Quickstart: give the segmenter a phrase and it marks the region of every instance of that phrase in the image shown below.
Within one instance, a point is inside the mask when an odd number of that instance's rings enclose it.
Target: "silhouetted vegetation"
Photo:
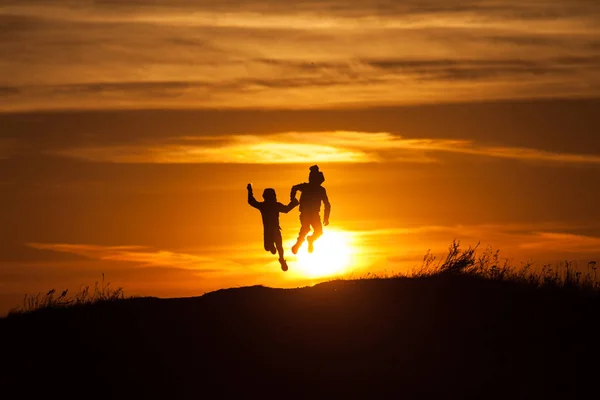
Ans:
[[[115,301],[125,299],[123,288],[121,287],[114,289],[110,287],[110,282],[105,283],[105,277],[103,272],[101,283],[95,281],[94,290],[90,292],[90,287],[86,286],[82,288],[74,295],[69,295],[68,289],[63,290],[57,297],[58,292],[54,289],[49,290],[43,297],[40,292],[36,295],[25,294],[22,306],[16,307],[9,312],[9,315],[27,312],[31,312],[42,309],[75,306],[88,305],[103,301]]]
[[[7,394],[17,390],[22,398],[60,393],[86,393],[86,397],[137,398],[255,398],[379,398],[510,399],[591,398],[597,391],[600,300],[595,262],[591,261],[584,272],[567,262],[557,267],[525,265],[515,269],[490,249],[479,252],[477,247],[462,250],[455,241],[446,256],[438,260],[428,252],[421,266],[405,276],[386,277],[369,274],[361,279],[333,281],[306,288],[273,289],[260,286],[219,290],[197,298],[181,299],[136,298],[96,302],[87,307],[70,307],[78,301],[56,303],[56,299],[29,308],[35,312],[14,313],[0,321],[4,345],[0,383]]]
[[[479,245],[462,250],[459,242],[455,240],[450,246],[448,252],[443,259],[439,259],[429,251],[425,255],[421,266],[406,273],[391,274],[383,273],[368,273],[359,279],[419,278],[441,276],[451,274],[476,277],[497,281],[502,281],[522,285],[527,285],[535,288],[576,290],[590,294],[600,294],[600,277],[597,273],[597,261],[589,261],[585,272],[568,260],[554,265],[546,264],[538,267],[531,262],[519,266],[511,265],[507,259],[500,259],[500,251],[490,248],[477,252]]]
[[[600,289],[600,281],[597,274],[596,261],[588,261],[587,271],[581,271],[570,261],[555,265],[544,265],[537,271],[533,263],[527,263],[518,267],[510,264],[508,260],[501,260],[499,250],[494,251],[490,248],[485,249],[482,253],[477,253],[477,246],[462,250],[459,241],[453,241],[444,260],[439,260],[436,264],[436,257],[429,252],[425,255],[421,268],[403,276],[412,277],[419,277],[446,274],[461,274],[481,277],[493,280],[500,280],[542,288],[565,289],[573,289],[598,293]]]

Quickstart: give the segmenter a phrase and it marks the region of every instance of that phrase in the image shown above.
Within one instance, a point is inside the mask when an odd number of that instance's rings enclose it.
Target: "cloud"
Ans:
[[[207,272],[222,271],[219,269],[215,270],[216,267],[224,267],[222,260],[216,260],[210,257],[167,251],[153,251],[152,249],[142,246],[104,246],[84,244],[36,243],[28,243],[28,246],[35,249],[42,250],[73,254],[93,259],[105,261],[112,261],[134,263],[142,267],[169,267],[192,270],[200,272]]]
[[[20,155],[39,156],[42,152],[89,147],[159,147],[167,144],[196,145],[191,139],[213,146],[226,144],[232,135],[258,135],[282,132],[334,132],[339,130],[365,132],[387,132],[413,138],[448,139],[468,139],[478,143],[492,143],[498,146],[539,149],[557,153],[600,154],[600,144],[595,134],[600,128],[600,114],[596,112],[600,105],[600,99],[583,100],[515,101],[427,105],[396,107],[331,109],[321,110],[207,109],[181,110],[165,109],[0,113],[0,138],[12,143],[11,147]]]
[[[427,225],[402,228],[376,229],[367,231],[353,231],[356,243],[360,243],[363,255],[362,261],[375,268],[383,269],[380,265],[385,265],[388,272],[393,269],[406,271],[421,265],[424,255],[429,251],[439,260],[443,259],[450,244],[455,240],[459,241],[462,248],[478,246],[479,251],[491,250],[499,252],[500,260],[508,260],[510,265],[517,267],[523,262],[532,262],[538,267],[547,263],[554,264],[565,261],[580,262],[584,268],[588,261],[596,260],[600,255],[600,237],[575,232],[581,227],[558,222],[548,222],[544,223],[520,224],[495,224],[432,226]]]
[[[12,55],[0,61],[0,110],[139,108],[255,107],[268,108],[305,108],[426,103],[515,98],[585,97],[600,96],[598,44],[600,10],[587,1],[456,1],[382,1],[346,2],[335,0],[282,2],[259,0],[245,2],[199,1],[125,1],[121,2],[21,1],[0,0],[0,53]]]
[[[0,160],[8,159],[14,152],[16,140],[14,139],[8,138],[4,138],[0,137]]]
[[[425,225],[369,229],[343,230],[355,247],[356,267],[367,267],[382,257],[389,258],[399,257],[412,262],[421,260],[429,248],[435,253],[443,253],[453,240],[459,240],[464,247],[480,245],[480,248],[492,248],[501,250],[506,256],[521,261],[532,259],[545,262],[554,257],[585,257],[593,259],[600,255],[600,237],[577,232],[590,227],[553,221],[526,224],[516,223],[461,225]],[[255,246],[237,244],[233,254],[230,246],[203,249],[204,255],[166,251],[154,250],[145,246],[105,246],[84,244],[34,243],[26,244],[33,249],[71,254],[88,258],[92,260],[125,262],[148,268],[170,268],[208,273],[217,272],[224,274],[239,274],[242,269],[255,272],[262,269],[266,260],[277,263],[269,258],[255,255]],[[381,263],[372,266],[380,267]]]
[[[600,237],[594,237],[568,233],[544,232],[537,232],[527,241],[521,244],[521,248],[529,250],[539,250],[543,251],[547,249],[560,249],[572,253],[590,253],[600,255]]]
[[[0,96],[7,96],[19,94],[20,92],[19,88],[7,86],[0,86]]]
[[[125,146],[89,146],[56,150],[50,154],[71,158],[96,162],[131,163],[229,163],[254,164],[276,164],[322,162],[362,163],[369,162],[435,162],[440,160],[434,154],[449,153],[526,161],[569,164],[579,164],[600,165],[600,155],[552,152],[529,148],[481,145],[469,140],[441,139],[416,139],[406,138],[388,133],[373,133],[338,131],[336,132],[308,132],[298,133],[292,132],[257,136],[253,135],[233,135],[226,137],[205,138],[199,141],[190,141],[188,137],[178,144],[144,144]]]
[[[28,1],[27,6],[16,0],[3,0],[5,14],[44,15],[49,19],[99,21],[107,23],[118,21],[144,22],[156,24],[230,25],[254,26],[254,21],[261,17],[275,17],[272,22],[275,26],[290,27],[289,21],[303,22],[290,25],[296,27],[311,23],[311,27],[347,26],[366,22],[385,24],[388,18],[393,22],[403,17],[414,24],[429,26],[444,22],[447,17],[462,17],[471,24],[480,23],[474,16],[490,22],[506,20],[550,21],[564,18],[586,20],[599,12],[585,0],[573,0],[567,5],[559,0],[528,0],[517,3],[506,1],[482,0],[461,1],[435,0],[426,1],[412,0],[393,2],[382,0],[370,0],[349,3],[341,0],[305,1],[296,0],[283,4],[275,0],[252,0],[241,3],[215,0],[185,0],[95,1],[91,4],[61,0],[39,1]],[[304,20],[307,16],[320,15],[320,19]],[[219,15],[216,19],[207,16]]]
[[[136,63],[155,63],[159,71],[173,68],[164,66],[166,60],[133,56],[132,60],[120,60],[126,64],[116,69],[117,63],[100,70],[101,61],[86,70],[93,79],[77,82],[25,82],[31,78],[23,76],[20,85],[0,87],[0,109],[15,111],[31,109],[49,109],[45,99],[54,99],[55,104],[64,104],[71,108],[95,109],[108,108],[154,108],[166,106],[176,108],[297,108],[301,109],[400,104],[529,98],[536,98],[600,96],[600,56],[530,59],[499,59],[371,58],[313,62],[270,58],[226,60],[217,55],[218,63],[200,55],[194,68],[185,60],[177,60],[182,51],[170,58],[178,65],[172,72],[183,80],[171,80],[172,76],[162,72],[156,75],[156,79],[141,78],[128,73],[127,68]],[[124,72],[125,77],[117,77],[118,71]],[[30,107],[18,106],[25,101]]]
[[[173,81],[145,82],[141,81],[135,82],[124,82],[110,83],[112,82],[76,84],[58,86],[47,88],[57,93],[80,94],[93,94],[98,95],[114,93],[121,93],[125,92],[141,94],[151,94],[166,93],[170,91],[180,91],[196,87],[202,87],[204,83],[198,82]]]
[[[595,55],[586,57],[564,57],[535,60],[513,59],[421,59],[394,59],[366,60],[365,63],[377,69],[391,73],[400,73],[406,75],[414,75],[416,79],[444,81],[472,80],[488,80],[492,79],[510,81],[520,78],[544,75],[565,76],[588,69],[594,70],[600,67],[600,56]]]
[[[158,290],[177,291],[183,287],[190,286],[196,290],[215,290],[219,288],[272,282],[285,283],[286,279],[281,277],[278,261],[273,257],[268,257],[261,253],[256,253],[256,246],[243,245],[228,246],[216,248],[204,247],[201,255],[195,251],[177,252],[165,250],[158,250],[145,246],[107,246],[88,244],[49,243],[27,243],[27,246],[33,249],[70,254],[88,258],[87,264],[82,264],[82,261],[73,261],[61,264],[59,268],[70,266],[77,273],[81,274],[81,265],[89,265],[97,270],[104,271],[113,263],[126,263],[132,265],[132,269],[120,264],[111,268],[118,276],[129,275],[137,277],[131,284],[134,289],[148,283]],[[21,263],[16,266],[35,267],[36,264]],[[163,277],[159,280],[155,280],[156,271]],[[201,286],[193,280],[202,279]],[[299,280],[293,280],[286,285],[292,285]],[[49,261],[48,266],[58,265]],[[1,267],[10,264],[0,264]],[[184,280],[179,279],[183,276]]]

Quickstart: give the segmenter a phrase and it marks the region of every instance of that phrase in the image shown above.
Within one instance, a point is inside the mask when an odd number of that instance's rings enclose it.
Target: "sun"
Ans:
[[[354,254],[350,233],[338,230],[326,230],[323,235],[314,244],[314,253],[308,253],[306,241],[296,256],[295,267],[299,273],[308,277],[314,278],[330,276],[341,274],[350,266]]]

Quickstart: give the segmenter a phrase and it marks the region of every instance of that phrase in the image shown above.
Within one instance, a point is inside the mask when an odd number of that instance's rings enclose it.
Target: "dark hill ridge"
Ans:
[[[311,288],[283,289],[255,287],[221,290],[197,298],[177,299],[140,298],[73,308],[41,310],[30,314],[12,315],[0,321],[2,340],[2,391],[26,398],[34,394],[66,397],[145,398],[210,398],[235,396],[273,398],[476,398],[480,399],[589,398],[598,394],[600,298],[574,291],[542,289],[469,276],[440,275],[422,278],[402,278],[328,282]]]

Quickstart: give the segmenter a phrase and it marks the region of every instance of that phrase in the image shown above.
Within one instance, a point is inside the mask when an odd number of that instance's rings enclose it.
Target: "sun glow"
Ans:
[[[308,253],[306,241],[296,256],[295,265],[293,268],[303,275],[314,278],[338,275],[345,272],[352,262],[354,255],[354,251],[350,234],[348,232],[333,230],[328,230],[326,227],[324,234],[314,243],[314,253]]]

